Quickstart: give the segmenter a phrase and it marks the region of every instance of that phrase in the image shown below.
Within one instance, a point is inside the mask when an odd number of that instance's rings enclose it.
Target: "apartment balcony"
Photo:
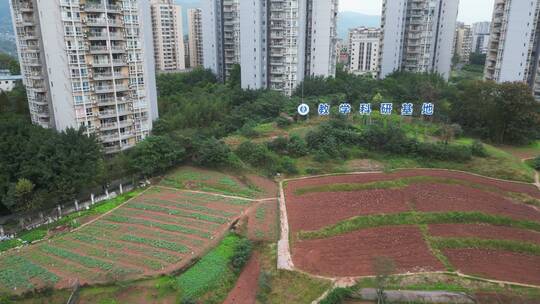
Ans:
[[[124,104],[129,102],[131,101],[127,99],[117,98],[118,99],[110,98],[98,98],[96,102],[99,106],[109,106],[119,104]]]
[[[126,66],[127,64],[124,60],[120,59],[113,59],[112,63],[110,60],[95,61],[91,64],[94,67],[110,67],[111,65],[116,67],[119,66]]]
[[[117,19],[93,18],[89,18],[82,22],[84,23],[88,26],[99,27],[105,27],[109,26],[116,27],[123,27],[124,25],[122,21],[123,20]]]
[[[120,122],[114,122],[106,123],[102,123],[100,128],[102,131],[105,130],[112,130],[124,127],[132,126],[133,125],[133,121],[132,119],[128,119]]]
[[[111,13],[121,13],[123,8],[119,5],[104,5],[101,3],[86,3],[81,9],[85,11],[86,12],[99,12],[106,13],[104,12]]]
[[[98,33],[89,33],[88,36],[88,40],[94,41],[97,40],[125,40],[123,33],[112,33],[100,32]]]
[[[114,86],[110,85],[105,85],[103,86],[96,86],[95,88],[95,92],[99,94],[109,93],[126,91],[129,90],[128,86],[126,85],[118,85]]]
[[[119,116],[123,116],[131,114],[131,111],[124,109],[118,111],[112,110],[108,110],[100,111],[99,113],[99,117],[100,119],[111,118]]]
[[[129,76],[121,73],[94,73],[92,78],[95,80],[105,80],[120,79],[124,79],[129,78]]]

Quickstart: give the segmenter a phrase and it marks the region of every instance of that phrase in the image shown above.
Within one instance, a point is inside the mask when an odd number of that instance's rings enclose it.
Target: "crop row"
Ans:
[[[38,250],[29,250],[27,253],[27,258],[32,261],[48,269],[52,268],[59,269],[62,273],[73,274],[80,278],[84,278],[88,280],[95,280],[99,279],[102,274],[96,271],[89,271],[85,268],[74,263],[70,264],[65,262],[67,260],[54,256],[45,254]]]
[[[155,239],[150,239],[136,236],[132,235],[122,235],[121,240],[149,245],[153,247],[164,249],[182,253],[187,253],[190,251],[189,248],[183,245],[176,243],[163,240]]]
[[[169,216],[171,217],[166,217],[160,214],[155,214],[135,209],[123,208],[115,211],[114,215],[121,215],[131,217],[137,217],[141,216],[159,221],[182,225],[197,228],[201,228],[205,230],[214,231],[220,228],[219,224],[212,223],[199,221],[194,219],[188,219],[181,217]]]
[[[209,201],[218,202],[231,205],[240,206],[245,206],[251,204],[251,201],[248,200],[238,199],[225,198],[225,197],[209,195],[205,194],[189,192],[182,192],[182,195],[188,197],[201,200],[205,200]]]
[[[172,201],[156,198],[147,198],[140,201],[146,203],[151,203],[151,204],[155,203],[159,205],[163,205],[181,208],[193,211],[197,211],[202,212],[213,215],[221,216],[229,218],[235,216],[236,213],[229,212],[215,209],[203,206],[193,205],[195,204]]]
[[[4,287],[5,286],[11,289],[23,288],[32,289],[33,285],[30,280],[37,278],[48,284],[55,284],[59,279],[55,274],[21,256],[16,256],[12,255],[10,256],[6,256],[3,261],[2,269],[0,269],[0,281]]]
[[[100,269],[118,275],[125,275],[133,273],[138,273],[138,271],[131,269],[123,269],[115,267],[112,263],[107,262],[97,259],[85,256],[83,256],[61,248],[48,245],[42,245],[38,248],[45,253],[54,255],[77,263],[89,268]]]
[[[200,247],[204,245],[204,241],[197,239],[187,237],[183,235],[176,235],[169,233],[171,232],[157,231],[148,229],[135,226],[129,226],[127,229],[130,234],[139,235],[145,237],[149,237],[159,239],[168,240],[166,241],[176,242],[180,241],[185,244],[195,247]]]
[[[113,214],[103,218],[109,221],[120,223],[132,224],[136,224],[141,225],[152,228],[158,228],[164,230],[183,233],[185,234],[198,236],[204,238],[211,239],[212,235],[209,233],[181,226],[161,223],[146,220],[127,217],[119,216]]]
[[[171,215],[182,216],[182,217],[191,218],[204,221],[222,224],[224,224],[228,221],[225,219],[212,216],[204,215],[206,214],[192,213],[188,212],[159,206],[149,204],[137,203],[134,202],[127,205],[128,207],[141,210],[147,210],[164,213]]]
[[[125,253],[120,253],[111,249],[107,247],[103,248],[96,248],[85,244],[87,243],[82,244],[79,242],[66,239],[58,240],[57,239],[56,243],[66,249],[74,250],[79,249],[83,250],[86,255],[93,257],[109,260],[116,262],[124,260],[126,262],[133,265],[138,268],[146,266],[153,270],[158,270],[163,269],[164,265],[159,262],[150,259],[144,258],[140,258],[139,256],[131,255]]]
[[[256,213],[256,217],[257,219],[262,221],[263,220],[266,218],[266,209],[264,205],[261,205],[257,208]]]
[[[121,250],[129,250],[141,255],[156,259],[168,263],[176,263],[181,259],[174,255],[165,252],[150,248],[145,248],[138,246],[127,244],[119,243],[107,240],[97,238],[93,236],[82,234],[77,234],[72,236],[73,238],[83,242],[105,247],[117,248]]]

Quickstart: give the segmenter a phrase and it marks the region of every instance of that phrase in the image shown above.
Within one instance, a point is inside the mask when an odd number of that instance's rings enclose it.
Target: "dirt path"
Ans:
[[[280,269],[293,271],[294,267],[290,250],[289,233],[289,226],[284,192],[283,187],[283,183],[284,182],[280,181],[279,186],[280,196],[279,200],[280,218],[280,238],[278,242],[278,247],[277,268]]]
[[[224,302],[224,304],[255,304],[258,286],[258,280],[260,272],[260,266],[259,255],[255,252],[243,270],[239,278],[236,283],[235,287],[230,292],[227,298]]]

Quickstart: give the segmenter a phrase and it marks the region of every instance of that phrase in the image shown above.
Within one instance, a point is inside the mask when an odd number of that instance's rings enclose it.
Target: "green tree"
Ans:
[[[518,144],[525,144],[536,138],[540,131],[540,103],[535,101],[528,86],[523,83],[508,83],[498,84],[494,82],[472,81],[462,85],[460,94],[452,103],[452,119],[464,127],[466,132],[497,143]]]
[[[135,172],[137,172],[147,177],[158,173],[162,173],[185,160],[186,152],[185,148],[176,143],[169,136],[150,136],[133,148],[129,154],[131,166]]]

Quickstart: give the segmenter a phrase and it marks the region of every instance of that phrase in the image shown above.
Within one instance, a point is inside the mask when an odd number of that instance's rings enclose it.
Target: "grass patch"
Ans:
[[[531,255],[540,256],[540,246],[535,244],[517,241],[505,240],[490,240],[474,238],[432,238],[431,242],[433,246],[439,249],[482,249],[501,250]]]
[[[177,286],[181,293],[181,298],[198,299],[205,298],[204,303],[222,303],[225,299],[228,293],[233,287],[237,278],[235,272],[231,269],[230,264],[235,252],[235,250],[242,240],[239,236],[233,235],[228,235],[220,244],[220,245],[211,251],[192,267],[187,271],[176,279]]]
[[[277,270],[276,265],[276,252],[277,248],[275,243],[266,245],[260,248],[261,274],[259,278],[259,291],[257,297],[257,303],[275,304],[292,303],[310,303],[317,299],[327,290],[331,287],[331,282],[325,280],[313,278],[301,273],[288,271]]]
[[[327,238],[362,229],[386,226],[409,225],[448,224],[456,223],[465,224],[486,224],[532,230],[540,232],[540,223],[532,221],[512,219],[504,216],[490,215],[478,212],[458,212],[436,213],[406,212],[405,213],[376,215],[355,217],[321,229],[316,231],[302,231],[297,235],[302,239],[314,239]]]

